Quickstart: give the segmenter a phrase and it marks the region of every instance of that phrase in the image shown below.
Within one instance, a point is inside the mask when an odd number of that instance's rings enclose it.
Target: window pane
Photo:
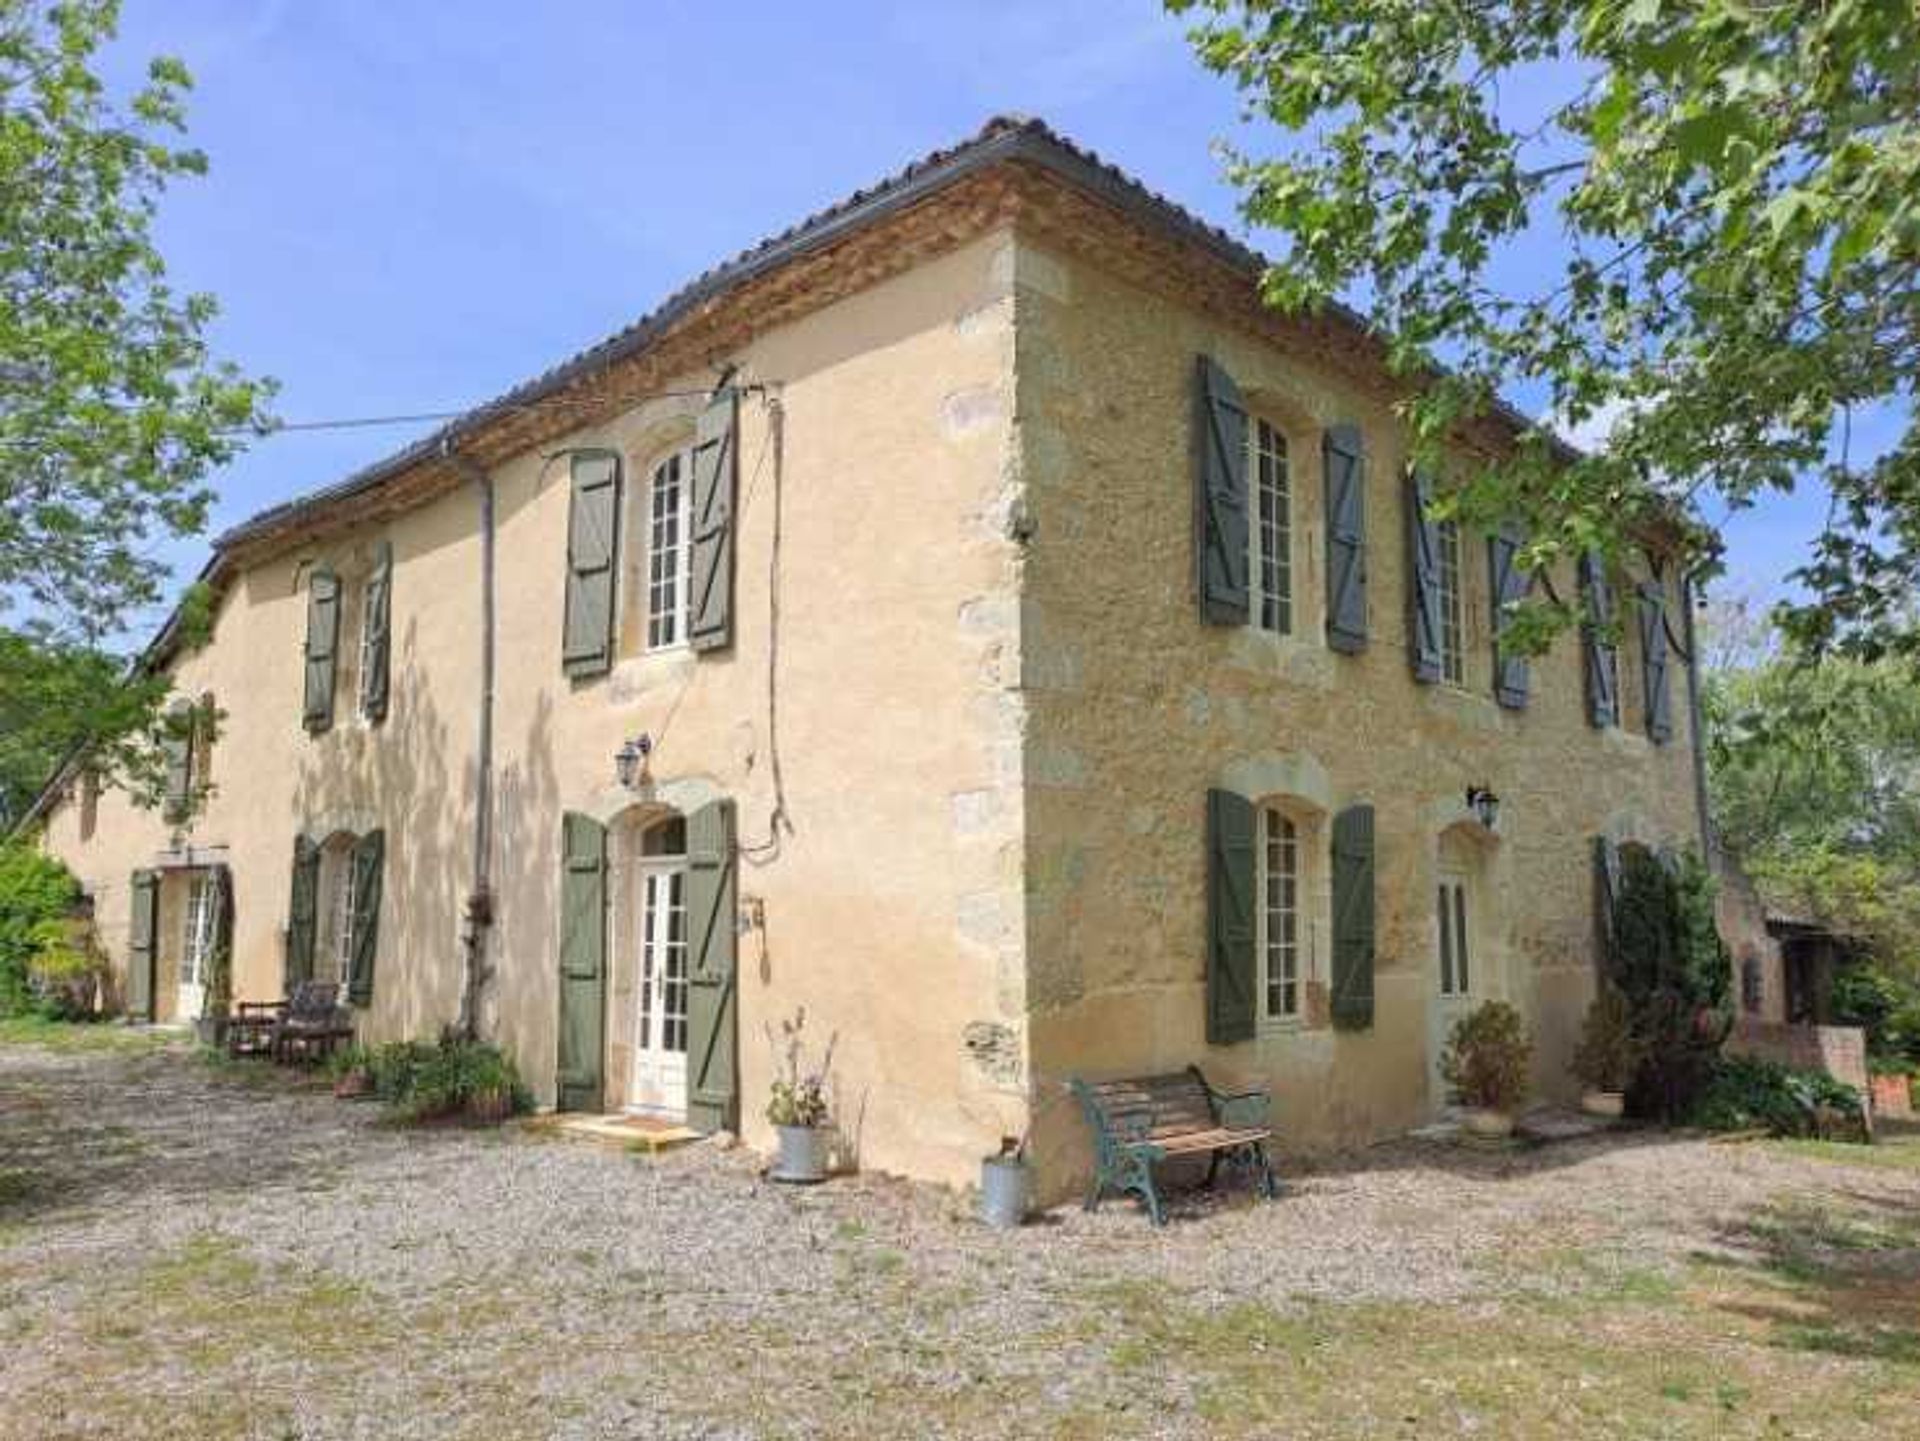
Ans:
[[[1468,934],[1464,885],[1455,885],[1454,893],[1455,951],[1457,959],[1458,992],[1463,995],[1470,991]]]
[[[1443,994],[1453,994],[1453,957],[1451,936],[1450,911],[1448,900],[1449,885],[1442,883],[1438,889],[1438,922],[1440,949],[1440,989]]]
[[[1291,501],[1287,449],[1284,436],[1268,422],[1258,419],[1248,430],[1252,452],[1249,466],[1253,489],[1253,524],[1250,529],[1256,624],[1266,630],[1285,634],[1291,631]]]
[[[678,644],[684,633],[688,577],[687,468],[681,453],[664,459],[654,470],[649,489],[648,592],[648,644],[654,648]]]
[[[1443,678],[1451,684],[1462,684],[1464,680],[1460,533],[1457,521],[1448,520],[1437,523],[1438,556],[1437,579],[1441,664]]]

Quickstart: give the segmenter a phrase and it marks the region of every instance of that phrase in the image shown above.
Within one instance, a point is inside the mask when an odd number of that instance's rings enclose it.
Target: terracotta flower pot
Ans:
[[[505,1121],[512,1113],[512,1094],[505,1087],[476,1091],[468,1098],[465,1109],[468,1119],[485,1124],[498,1124]]]
[[[334,1097],[341,1099],[359,1099],[372,1094],[372,1078],[366,1070],[358,1068],[344,1072],[336,1078],[333,1087]]]

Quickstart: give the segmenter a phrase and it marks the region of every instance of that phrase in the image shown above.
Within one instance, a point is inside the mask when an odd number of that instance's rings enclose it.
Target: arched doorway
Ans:
[[[1439,837],[1433,893],[1434,939],[1429,966],[1428,1049],[1429,1095],[1434,1111],[1444,1111],[1452,1100],[1441,1069],[1446,1044],[1454,1026],[1479,1002],[1499,994],[1501,988],[1494,973],[1488,912],[1492,889],[1488,880],[1490,838],[1481,827],[1465,823],[1448,828]]]

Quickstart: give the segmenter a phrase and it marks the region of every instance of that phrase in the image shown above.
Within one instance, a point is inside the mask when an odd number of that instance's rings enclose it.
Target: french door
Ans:
[[[217,887],[213,873],[202,871],[192,875],[189,882],[175,1015],[182,1020],[193,1020],[201,1015],[212,954],[217,907]]]
[[[1467,877],[1463,872],[1442,871],[1437,889],[1437,918],[1438,943],[1429,1012],[1429,1079],[1431,1100],[1436,1111],[1450,1104],[1449,1089],[1441,1073],[1441,1059],[1452,1028],[1471,1008],[1475,965],[1473,952],[1470,890]]]
[[[634,1109],[681,1118],[687,1109],[688,959],[684,867],[677,865],[642,870],[639,914],[637,1008],[630,1102]]]

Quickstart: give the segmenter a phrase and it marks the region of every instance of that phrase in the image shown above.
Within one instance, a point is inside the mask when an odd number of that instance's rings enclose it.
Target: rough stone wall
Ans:
[[[1732,1053],[1756,1056],[1799,1069],[1820,1070],[1866,1094],[1868,1087],[1864,1031],[1857,1027],[1805,1025],[1751,1021],[1742,1017],[1729,1037],[1727,1049]]]
[[[1765,906],[1751,880],[1729,857],[1715,856],[1714,873],[1717,884],[1715,900],[1716,923],[1729,951],[1733,972],[1733,996],[1745,1019],[1770,1023],[1785,1023],[1786,996],[1781,945],[1767,930]],[[1749,959],[1758,965],[1761,984],[1761,1004],[1757,1012],[1746,1009],[1742,973]]]
[[[1536,1040],[1535,1086],[1549,1097],[1573,1093],[1565,1068],[1594,977],[1592,836],[1698,845],[1682,674],[1674,674],[1675,740],[1656,747],[1645,738],[1635,652],[1621,654],[1623,728],[1597,733],[1586,722],[1578,641],[1570,637],[1532,667],[1532,704],[1518,715],[1493,703],[1485,542],[1463,536],[1466,676],[1462,688],[1413,682],[1406,649],[1401,439],[1385,398],[1337,381],[1322,361],[1206,318],[1174,296],[1118,282],[1088,262],[1023,243],[1019,259],[1018,408],[1030,525],[1023,618],[1023,679],[1027,694],[1028,995],[1047,1187],[1057,1193],[1084,1165],[1084,1129],[1072,1107],[1054,1104],[1066,1076],[1202,1064],[1219,1080],[1271,1082],[1278,1129],[1290,1145],[1365,1141],[1431,1115],[1436,872],[1443,856],[1473,873],[1477,999],[1504,997],[1521,1007]],[[1268,1028],[1253,1042],[1215,1049],[1204,1038],[1204,802],[1211,785],[1286,801],[1304,827],[1308,975],[1328,979],[1327,830],[1333,813],[1363,799],[1377,807],[1377,1006],[1372,1029],[1348,1034],[1319,1023]],[[1193,374],[1197,353],[1211,353],[1236,377],[1254,411],[1282,428],[1293,459],[1295,625],[1291,637],[1200,623],[1193,585]],[[1322,427],[1342,419],[1360,424],[1366,450],[1370,645],[1361,657],[1337,656],[1323,645]],[[1463,793],[1484,783],[1503,798],[1495,835],[1471,821]]]

